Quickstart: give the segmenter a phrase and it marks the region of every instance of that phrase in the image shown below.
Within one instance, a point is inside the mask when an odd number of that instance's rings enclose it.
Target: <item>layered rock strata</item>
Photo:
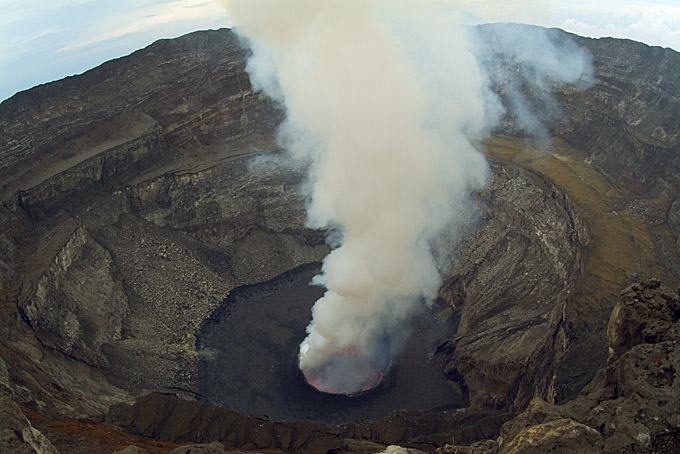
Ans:
[[[80,418],[101,415],[113,406],[153,391],[177,394],[141,398],[138,408],[157,416],[153,430],[132,423],[134,410],[112,410],[108,420],[141,434],[178,441],[213,441],[194,424],[180,437],[161,408],[177,406],[185,419],[219,411],[185,398],[197,398],[197,330],[235,287],[267,281],[302,264],[322,260],[329,250],[322,233],[305,228],[304,166],[290,163],[275,143],[276,128],[285,114],[270,101],[253,91],[244,68],[247,52],[231,31],[221,30],[191,34],[175,40],[162,40],[130,56],[109,62],[84,74],[22,92],[0,104],[0,315],[0,383],[3,395],[20,405],[25,414]],[[463,232],[445,232],[433,247],[442,264],[441,302],[448,307],[442,317],[457,321],[456,334],[433,349],[446,374],[467,397],[469,409],[452,413],[397,413],[371,425],[333,429],[331,437],[310,428],[306,437],[270,446],[291,451],[322,447],[352,449],[347,439],[361,438],[383,444],[404,443],[429,451],[455,438],[457,443],[492,438],[504,422],[525,408],[549,408],[556,416],[536,433],[580,434],[606,448],[607,432],[555,404],[576,396],[607,361],[606,325],[619,289],[636,279],[656,274],[673,287],[678,281],[680,214],[678,171],[678,53],[615,39],[594,40],[568,36],[593,56],[593,83],[578,90],[557,84],[530,86],[521,78],[522,61],[512,47],[492,46],[479,54],[493,86],[508,108],[509,87],[518,87],[531,100],[549,94],[559,110],[540,113],[549,104],[535,102],[551,142],[528,142],[510,107],[495,136],[484,144],[494,174],[490,186],[476,196]],[[278,427],[277,423],[229,413],[235,425]],[[25,446],[45,442],[19,418]],[[674,440],[648,425],[649,446]],[[631,347],[629,341],[614,337],[615,355]],[[491,43],[500,25],[478,29]],[[240,447],[261,447],[245,435],[237,439]],[[562,31],[545,32],[559,41],[568,37]],[[520,434],[508,424],[503,440]]]

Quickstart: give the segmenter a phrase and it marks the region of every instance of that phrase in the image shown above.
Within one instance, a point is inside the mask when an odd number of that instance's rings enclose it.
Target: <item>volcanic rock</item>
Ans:
[[[59,452],[45,436],[38,430],[32,426],[19,407],[14,401],[7,396],[0,396],[0,451],[7,453],[27,454],[32,453],[59,454]]]
[[[539,453],[543,452],[566,453],[648,453],[675,453],[680,449],[680,418],[676,409],[680,407],[680,384],[676,372],[680,367],[680,354],[678,347],[680,339],[679,294],[661,286],[658,280],[649,280],[625,289],[611,316],[608,333],[612,354],[608,366],[599,370],[593,380],[578,397],[562,405],[553,405],[540,398],[534,398],[523,412],[503,426],[499,437],[494,443],[489,441],[483,446],[457,447],[451,445],[440,452],[497,453]]]
[[[139,448],[133,445],[131,445],[121,450],[117,451],[111,454],[139,454],[140,452]]]
[[[276,128],[285,116],[278,106],[252,89],[245,68],[248,52],[230,30],[198,32],[173,40],[162,40],[129,56],[106,63],[86,73],[19,93],[0,105],[0,384],[13,444],[50,446],[36,431],[65,418],[99,418],[135,434],[170,442],[217,442],[242,449],[275,448],[295,452],[353,451],[395,444],[431,452],[453,440],[470,452],[511,449],[585,449],[586,442],[607,453],[621,450],[671,452],[678,444],[676,369],[677,296],[646,278],[655,277],[673,289],[680,282],[679,113],[680,57],[677,52],[623,40],[582,38],[557,30],[540,31],[556,42],[572,42],[592,56],[593,78],[581,84],[533,83],[524,77],[522,56],[510,41],[498,40],[504,29],[529,34],[543,29],[503,24],[478,27],[480,60],[507,111],[499,127],[482,145],[492,167],[492,183],[475,196],[461,231],[442,233],[433,246],[443,283],[434,315],[450,326],[452,334],[429,347],[428,359],[438,363],[466,408],[415,412],[397,408],[372,422],[332,425],[306,421],[276,421],[212,406],[199,392],[199,360],[212,352],[200,350],[201,327],[224,308],[224,301],[255,284],[266,290],[271,280],[302,265],[318,262],[330,251],[323,233],[305,227],[304,164],[292,164],[276,143]],[[520,125],[509,94],[513,89],[535,107],[543,134],[532,138]],[[76,453],[74,434],[54,436],[55,447]],[[619,302],[619,290],[638,280],[646,283],[628,289]]]
[[[222,443],[216,442],[205,444],[196,444],[184,446],[174,449],[169,454],[221,454],[225,452],[225,447]],[[242,451],[231,451],[237,454],[242,453]]]

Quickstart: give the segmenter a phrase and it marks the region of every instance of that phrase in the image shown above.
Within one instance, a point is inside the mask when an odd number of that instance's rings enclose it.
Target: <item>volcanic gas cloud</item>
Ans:
[[[309,166],[309,188],[308,225],[329,230],[333,251],[324,260],[322,272],[314,281],[328,290],[315,304],[305,340],[300,344],[299,365],[309,383],[324,392],[350,394],[377,386],[397,351],[404,322],[417,308],[435,298],[441,280],[429,246],[432,239],[443,227],[454,228],[470,191],[483,187],[489,175],[486,161],[470,143],[480,138],[497,103],[487,90],[476,61],[466,47],[465,36],[456,24],[455,15],[436,1],[342,0],[225,0],[237,31],[249,41],[253,52],[248,68],[254,87],[283,103],[288,117],[280,131],[280,140],[291,153]]]

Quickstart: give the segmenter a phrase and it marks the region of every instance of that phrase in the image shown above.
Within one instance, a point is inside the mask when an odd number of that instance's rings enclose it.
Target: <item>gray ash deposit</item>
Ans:
[[[332,423],[355,422],[380,418],[395,410],[448,410],[465,406],[468,400],[455,383],[443,375],[443,358],[435,354],[437,345],[452,335],[457,323],[438,316],[436,305],[418,315],[407,329],[410,333],[402,351],[393,361],[380,383],[371,390],[353,395],[331,394],[318,391],[307,383],[297,364],[298,349],[311,315],[311,307],[323,293],[323,288],[308,285],[313,276],[320,271],[320,263],[301,265],[267,282],[240,287],[232,291],[201,328],[196,346],[201,356],[198,380],[199,392],[204,400],[234,410],[265,414],[274,419],[308,419]]]

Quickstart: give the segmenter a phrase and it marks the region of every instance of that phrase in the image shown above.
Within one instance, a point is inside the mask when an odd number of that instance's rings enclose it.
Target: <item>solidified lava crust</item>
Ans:
[[[428,360],[428,346],[449,335],[452,324],[440,322],[431,311],[415,317],[411,328],[412,334],[399,355],[392,360],[391,348],[382,348],[382,354],[367,371],[383,371],[383,377],[370,383],[370,390],[364,390],[364,385],[355,390],[333,394],[322,391],[309,384],[299,365],[299,347],[305,336],[305,328],[310,321],[312,304],[323,294],[323,289],[307,285],[320,269],[320,263],[302,265],[270,281],[233,290],[223,304],[201,328],[197,343],[198,350],[206,352],[199,362],[199,392],[205,401],[233,410],[266,414],[274,420],[307,419],[336,424],[382,418],[397,409],[422,410],[461,408],[468,400],[441,372],[444,366],[440,355]]]

